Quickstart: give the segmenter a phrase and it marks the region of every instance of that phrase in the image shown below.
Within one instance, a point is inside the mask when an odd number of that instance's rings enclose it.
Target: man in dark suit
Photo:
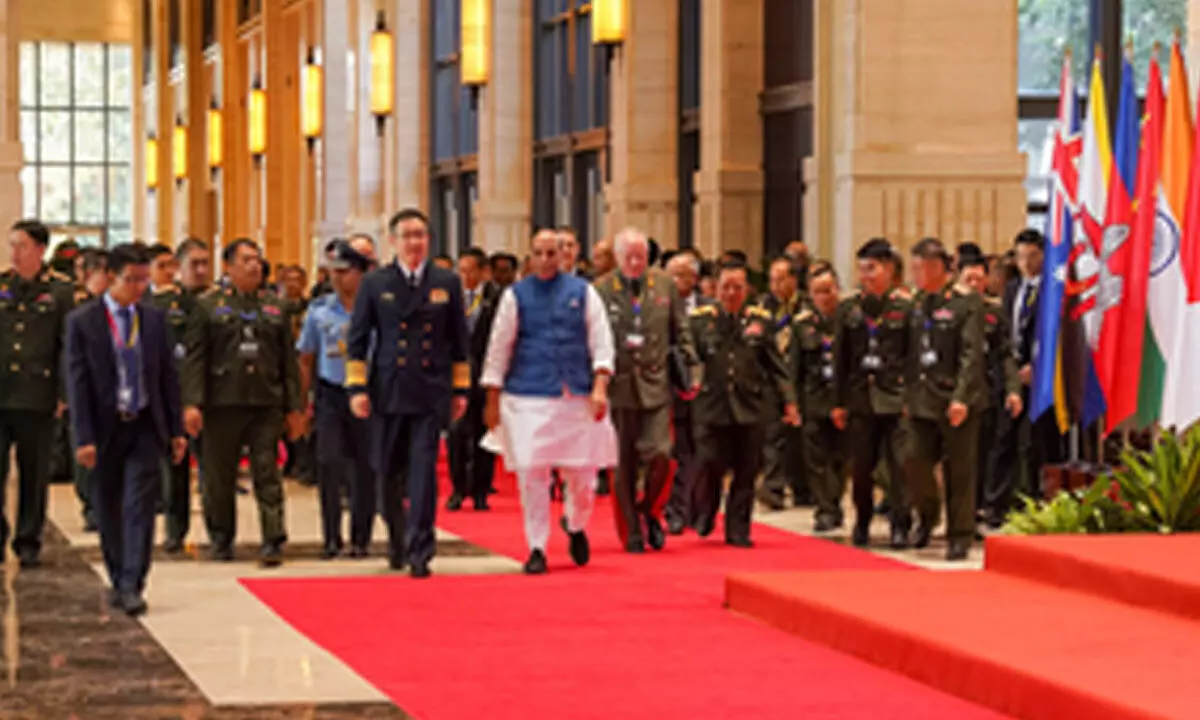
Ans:
[[[1004,293],[1002,312],[1012,328],[1012,345],[1022,386],[1021,393],[1022,412],[1014,417],[1007,414],[1000,418],[996,441],[991,450],[988,465],[992,468],[982,505],[983,520],[992,527],[999,527],[1011,508],[1014,494],[1020,490],[1021,468],[1024,468],[1026,492],[1035,497],[1040,496],[1041,469],[1044,465],[1061,462],[1065,456],[1064,438],[1058,430],[1053,413],[1046,413],[1035,422],[1030,422],[1027,412],[1031,382],[1045,238],[1037,230],[1027,229],[1018,234],[1014,242],[1020,277],[1009,282]]]
[[[428,263],[429,230],[426,216],[417,209],[404,209],[392,217],[388,229],[397,260],[365,276],[357,296],[348,334],[346,382],[353,414],[361,419],[373,416],[374,466],[379,478],[384,519],[389,531],[389,565],[397,571],[409,563],[414,579],[430,576],[429,564],[435,552],[434,527],[437,499],[436,467],[441,429],[449,419],[457,420],[465,413],[471,378],[462,286],[456,274]],[[374,336],[375,353],[368,353]]]
[[[487,393],[478,386],[491,329],[491,319],[498,293],[494,285],[483,282],[483,272],[488,256],[479,248],[470,248],[459,256],[459,275],[463,284],[463,304],[468,333],[471,386],[466,414],[451,426],[447,444],[451,477],[454,489],[445,509],[453,512],[461,509],[465,499],[470,498],[476,511],[489,511],[488,491],[491,486],[495,462],[495,456],[478,445],[484,434],[483,411]]]
[[[148,609],[142,597],[152,549],[156,501],[161,490],[160,462],[169,449],[177,463],[186,451],[180,403],[180,387],[164,312],[140,303],[149,285],[149,254],[142,245],[124,244],[112,248],[108,267],[113,281],[101,301],[84,305],[68,315],[65,365],[77,463],[91,470],[91,495],[96,511],[104,560],[112,584],[111,605],[135,617]]]

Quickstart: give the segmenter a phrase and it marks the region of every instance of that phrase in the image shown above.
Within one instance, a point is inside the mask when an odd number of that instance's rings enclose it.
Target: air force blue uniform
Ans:
[[[374,447],[373,460],[380,482],[383,515],[389,531],[389,562],[395,569],[408,562],[416,569],[426,569],[434,553],[434,524],[437,500],[436,468],[441,428],[448,422],[452,396],[469,391],[468,339],[461,283],[456,274],[424,262],[412,278],[397,262],[370,273],[362,279],[349,330],[346,386],[352,393],[366,391],[371,399]],[[403,501],[407,494],[409,503],[407,519]],[[373,336],[376,348],[370,353]]]
[[[316,376],[314,410],[318,480],[325,550],[331,554],[339,553],[343,546],[341,530],[342,507],[341,490],[344,485],[349,488],[351,517],[350,540],[356,555],[364,554],[370,543],[376,503],[375,479],[370,460],[370,430],[368,421],[356,418],[350,413],[348,392],[345,387],[347,339],[351,315],[334,293],[320,297],[311,303],[297,344],[298,353],[314,355]]]

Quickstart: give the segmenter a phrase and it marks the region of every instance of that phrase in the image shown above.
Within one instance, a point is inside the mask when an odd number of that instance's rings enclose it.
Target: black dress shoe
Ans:
[[[83,530],[87,533],[93,533],[98,532],[98,524],[94,516],[91,512],[88,512],[83,515]]]
[[[369,557],[369,551],[366,545],[353,545],[348,556],[353,559],[363,559]]]
[[[547,573],[547,565],[545,556],[542,550],[535,549],[531,553],[523,568],[524,573],[528,575],[538,575]]]
[[[726,544],[737,548],[749,549],[754,547],[754,542],[748,537],[740,536],[738,537],[734,537],[726,538]]]
[[[389,557],[389,569],[396,571],[400,571],[404,570],[407,564],[403,558],[395,557]]]
[[[854,546],[859,547],[866,547],[869,545],[870,533],[868,525],[856,524],[852,533],[851,541]]]
[[[967,560],[971,544],[970,541],[963,539],[954,539],[950,541],[947,551],[946,558],[949,561],[958,561]]]
[[[912,546],[917,549],[923,549],[929,546],[931,540],[932,530],[929,526],[923,524],[918,526],[913,539]]]
[[[908,548],[910,544],[908,530],[900,527],[893,527],[891,531],[890,542],[890,547],[896,550],[900,550]]]
[[[264,568],[276,568],[283,564],[283,554],[281,544],[277,542],[271,542],[263,545],[260,550],[259,565]]]
[[[418,562],[413,565],[410,571],[411,578],[422,579],[429,578],[431,575],[431,571],[427,562]]]
[[[680,518],[674,515],[668,515],[667,520],[667,525],[666,530],[667,534],[677,536],[683,534],[687,524]]]
[[[485,495],[474,498],[474,510],[478,512],[490,511],[491,509],[486,495]]]
[[[41,562],[37,551],[22,551],[18,553],[20,567],[27,570],[37,568],[41,566]]]
[[[139,592],[120,592],[118,603],[118,607],[127,615],[131,617],[136,617],[144,615],[149,608]]]
[[[447,501],[446,506],[446,511],[456,512],[461,510],[464,498],[464,497],[456,492],[454,492]]]
[[[167,538],[163,544],[163,550],[167,553],[172,555],[180,553],[184,548],[184,541],[180,538]]]
[[[326,544],[321,550],[319,556],[323,560],[330,560],[337,557],[341,551],[341,544]]]
[[[712,520],[700,520],[695,523],[694,528],[696,532],[700,537],[705,538],[712,534],[715,528],[715,522]]]
[[[626,544],[625,549],[626,553],[641,554],[645,552],[645,546],[644,541],[640,538],[631,538]]]
[[[221,562],[231,562],[234,558],[233,548],[228,545],[214,545],[209,547],[207,554],[209,560]]]
[[[590,545],[587,534],[583,531],[572,533],[568,532],[569,538],[569,553],[574,563],[578,566],[583,566],[587,565],[590,559]]]
[[[645,518],[647,529],[647,543],[652,550],[659,551],[665,546],[666,538],[661,522],[657,518],[647,515]]]
[[[763,489],[757,493],[757,500],[769,510],[773,512],[783,510],[785,506],[784,498],[781,494]]]

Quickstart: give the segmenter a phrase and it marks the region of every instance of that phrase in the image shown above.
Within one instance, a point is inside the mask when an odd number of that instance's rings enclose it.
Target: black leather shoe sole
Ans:
[[[655,518],[648,516],[645,518],[647,529],[647,536],[646,540],[649,547],[656,551],[662,550],[666,542],[666,537],[661,523]]]
[[[582,531],[569,534],[569,553],[574,563],[578,566],[586,566],[590,560],[590,544],[585,532]]]
[[[431,571],[428,564],[422,563],[413,566],[410,572],[411,577],[417,579],[423,579],[431,577]]]
[[[529,558],[523,567],[523,572],[528,575],[539,575],[547,573],[547,567],[545,555],[540,550],[534,550],[531,554]]]

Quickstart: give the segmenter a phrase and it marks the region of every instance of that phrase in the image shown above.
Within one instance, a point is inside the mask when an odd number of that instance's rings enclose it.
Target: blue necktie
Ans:
[[[122,322],[121,331],[123,343],[120,354],[123,367],[123,377],[129,400],[129,407],[120,409],[124,412],[137,412],[140,405],[138,394],[137,357],[135,348],[130,346],[132,327],[132,312],[130,307],[119,308],[118,314]]]

